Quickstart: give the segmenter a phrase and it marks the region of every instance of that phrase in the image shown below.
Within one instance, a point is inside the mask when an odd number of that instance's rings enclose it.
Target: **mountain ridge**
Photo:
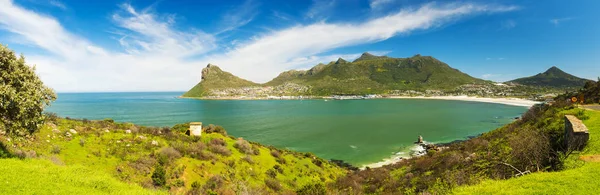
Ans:
[[[591,81],[587,79],[577,77],[568,73],[567,73],[555,66],[552,66],[544,72],[536,74],[532,76],[519,78],[507,82],[510,83],[515,83],[528,86],[542,87],[559,88],[579,88],[584,86],[586,82]]]

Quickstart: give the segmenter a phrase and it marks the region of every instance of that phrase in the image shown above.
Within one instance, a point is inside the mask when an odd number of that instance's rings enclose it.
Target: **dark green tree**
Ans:
[[[22,136],[26,134],[35,132],[44,121],[43,109],[56,99],[56,95],[52,89],[45,86],[38,76],[35,73],[35,68],[26,64],[23,56],[17,57],[14,52],[0,43],[0,129],[4,129],[9,134]]]
[[[154,171],[151,177],[154,184],[154,185],[159,186],[164,186],[166,183],[166,173],[165,169],[161,166],[157,166]]]

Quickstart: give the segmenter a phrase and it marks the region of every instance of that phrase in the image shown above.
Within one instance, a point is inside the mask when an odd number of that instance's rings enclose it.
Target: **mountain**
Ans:
[[[464,84],[475,84],[488,83],[486,81],[472,77],[430,56],[415,55],[409,58],[393,58],[385,56],[376,56],[369,53],[364,53],[357,59],[351,62],[340,58],[327,64],[319,64],[308,70],[292,70],[283,72],[272,80],[264,84],[257,84],[241,79],[219,69],[214,71],[210,67],[204,68],[202,81],[183,96],[190,97],[198,97],[219,94],[229,94],[230,88],[249,87],[266,87],[260,90],[261,95],[306,95],[367,94],[380,94],[387,93],[393,90],[424,90],[428,89],[441,90],[452,90]],[[247,90],[239,90],[234,93],[248,93]],[[228,91],[220,90],[225,88],[229,88]],[[205,76],[205,72],[212,74]],[[213,90],[211,94],[208,89]]]
[[[209,94],[211,89],[236,88],[257,86],[261,85],[238,77],[228,72],[222,70],[216,65],[209,64],[204,68],[202,70],[202,74],[201,81],[191,89],[182,96],[185,97],[200,97],[205,96]]]
[[[352,94],[384,93],[390,90],[431,89],[452,89],[464,84],[486,82],[465,74],[430,56],[422,56],[418,55],[408,58],[392,58],[385,56],[375,56],[369,53],[365,53],[351,63],[341,58],[334,62],[327,64],[320,64],[306,71],[289,71],[282,73],[271,81],[266,83],[267,86],[273,86],[285,83],[293,83],[311,86],[311,92],[315,95]]]
[[[513,80],[507,82],[531,86],[540,87],[563,88],[580,88],[584,86],[586,82],[590,81],[590,80],[577,77],[567,73],[556,67],[553,66],[544,72],[530,77],[526,77]]]

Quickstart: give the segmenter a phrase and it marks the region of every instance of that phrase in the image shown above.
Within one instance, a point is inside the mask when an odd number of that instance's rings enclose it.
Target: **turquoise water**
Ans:
[[[428,142],[447,142],[486,132],[508,123],[526,111],[526,107],[520,107],[497,104],[440,100],[396,99],[350,100],[222,100],[209,100],[177,99],[182,92],[154,92],[150,93],[58,93],[58,99],[47,111],[56,113],[64,117],[95,119],[111,118],[121,122],[130,122],[141,125],[160,126],[171,126],[175,124],[199,120],[205,124],[215,124],[223,126],[230,135],[262,143],[304,152],[311,152],[325,159],[341,159],[356,165],[362,165],[380,161],[413,145],[420,134]]]

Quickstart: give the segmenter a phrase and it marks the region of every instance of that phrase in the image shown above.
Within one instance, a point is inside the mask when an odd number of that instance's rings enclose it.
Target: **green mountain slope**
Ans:
[[[221,70],[217,65],[208,64],[202,71],[202,77],[200,82],[182,96],[185,97],[201,97],[210,94],[210,89],[238,88],[245,87],[259,86],[259,84],[246,80],[240,78],[228,72]]]
[[[209,90],[217,91],[221,94],[231,94],[230,91],[223,91],[218,89],[231,89],[245,87],[273,87],[267,89],[277,89],[270,91],[261,89],[261,95],[283,95],[287,94],[302,95],[325,95],[348,94],[379,94],[386,93],[392,90],[423,90],[427,89],[444,90],[450,90],[465,84],[480,84],[488,82],[465,74],[432,57],[416,55],[409,58],[393,58],[385,56],[377,56],[365,53],[351,63],[341,58],[336,61],[325,64],[319,64],[308,70],[291,70],[282,73],[272,80],[264,84],[258,84],[238,78],[229,73],[208,67],[203,70],[203,79],[199,84],[183,95],[185,97],[198,97],[216,95]],[[234,93],[243,93],[247,90],[239,90]],[[303,91],[292,91],[297,88]],[[285,90],[276,90],[280,88],[285,88]],[[293,86],[286,85],[291,83]]]
[[[586,82],[590,80],[580,78],[567,73],[558,68],[553,66],[546,71],[530,77],[526,77],[513,80],[508,82],[531,86],[541,87],[562,88],[580,88],[584,86]]]
[[[307,85],[311,86],[313,95],[350,94],[384,93],[390,90],[423,89],[452,89],[464,84],[477,83],[482,83],[486,82],[463,73],[432,57],[418,55],[408,58],[391,58],[383,56],[376,56],[366,53],[353,62],[348,62],[340,58],[336,62],[332,62],[326,65],[321,64],[314,67],[307,71],[291,71],[285,72],[266,84],[271,86],[289,82]]]

